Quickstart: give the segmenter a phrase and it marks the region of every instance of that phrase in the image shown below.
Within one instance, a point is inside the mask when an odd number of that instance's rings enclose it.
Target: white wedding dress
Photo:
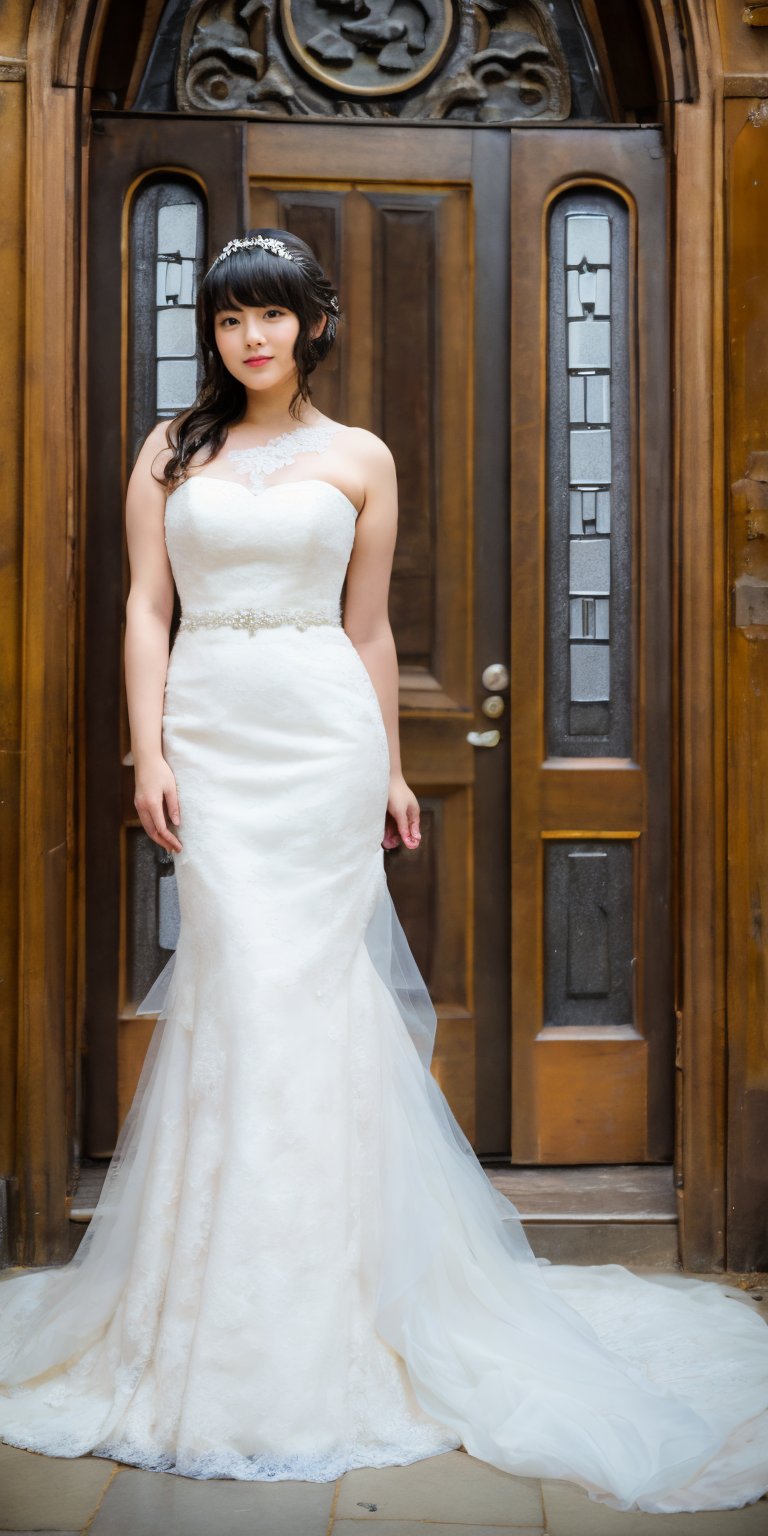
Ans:
[[[381,847],[388,794],[389,751],[377,695],[361,658],[339,622],[340,594],[355,535],[355,506],[323,473],[335,425],[296,429],[249,456],[221,454],[168,497],[165,534],[185,616],[169,661],[163,741],[180,793],[182,853],[175,858],[182,920],[178,950],[146,1006],[165,1005],[93,1221],[69,1265],[9,1278],[0,1289],[0,1439],[57,1456],[97,1455],[195,1477],[331,1480],[353,1467],[404,1464],[458,1447],[512,1474],[569,1479],[614,1509],[693,1510],[743,1506],[768,1490],[768,1328],[754,1309],[716,1284],[676,1277],[639,1278],[620,1265],[549,1265],[534,1258],[514,1207],[492,1188],[429,1070],[435,1015],[391,903]]]

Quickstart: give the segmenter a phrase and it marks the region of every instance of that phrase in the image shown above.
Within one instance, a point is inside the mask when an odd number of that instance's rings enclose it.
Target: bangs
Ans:
[[[280,257],[276,257],[258,248],[237,251],[212,269],[205,282],[212,314],[234,307],[265,307],[272,304],[288,309],[303,317],[306,311],[306,280],[297,264]]]
[[[196,330],[203,362],[203,377],[194,403],[175,416],[175,442],[171,442],[172,454],[163,468],[163,481],[174,488],[186,477],[192,456],[207,449],[206,464],[220,452],[231,428],[243,420],[248,398],[247,386],[227,366],[221,354],[218,315],[227,310],[236,311],[277,307],[298,317],[298,330],[291,353],[295,367],[295,388],[288,405],[289,416],[299,420],[298,403],[311,401],[310,376],[331,350],[340,316],[335,290],[307,243],[283,228],[248,231],[226,245],[227,255],[213,261],[199,286],[195,303]],[[315,338],[312,333],[323,316],[326,323]],[[287,258],[278,254],[281,245],[291,253]]]

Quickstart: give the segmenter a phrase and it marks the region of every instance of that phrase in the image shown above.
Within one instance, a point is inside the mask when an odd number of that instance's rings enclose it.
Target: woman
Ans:
[[[197,1477],[334,1479],[350,1467],[405,1463],[458,1447],[515,1475],[569,1478],[615,1509],[694,1510],[752,1503],[768,1488],[768,1329],[756,1313],[713,1284],[663,1276],[643,1281],[620,1266],[550,1266],[534,1258],[514,1208],[492,1189],[429,1070],[435,1014],[390,903],[383,849],[419,844],[419,806],[399,767],[396,658],[386,607],[397,519],[393,456],[375,435],[331,421],[312,406],[308,375],[333,346],[338,299],[307,245],[283,230],[263,230],[229,243],[204,279],[198,305],[207,379],[193,409],[148,436],[130,482],[127,510],[131,579],[126,636],[126,671],[139,817],[149,836],[175,856],[182,918],[178,952],[146,1005],[165,1007],[91,1227],[70,1266],[9,1281],[0,1310],[0,1436],[55,1455],[95,1454]],[[174,579],[182,601],[182,622],[168,662]]]

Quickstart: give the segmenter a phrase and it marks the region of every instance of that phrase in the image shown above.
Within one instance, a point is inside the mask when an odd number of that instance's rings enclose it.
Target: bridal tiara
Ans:
[[[274,237],[257,235],[252,237],[234,238],[227,243],[211,265],[215,266],[236,250],[260,247],[277,256],[292,262],[295,258],[282,241]],[[330,301],[333,308],[338,311],[339,305],[336,297],[332,296]]]
[[[258,235],[253,237],[236,238],[229,241],[215,259],[213,266],[225,259],[235,250],[251,248],[256,246],[264,248],[273,254],[288,260],[295,259],[283,242],[275,238]]]

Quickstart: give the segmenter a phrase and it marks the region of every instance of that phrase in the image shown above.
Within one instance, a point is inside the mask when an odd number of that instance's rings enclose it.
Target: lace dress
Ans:
[[[169,666],[163,718],[164,747],[180,788],[182,853],[175,858],[181,913],[179,949],[145,1005],[164,1009],[90,1229],[69,1266],[11,1278],[0,1286],[0,1439],[56,1456],[93,1454],[195,1477],[334,1479],[349,1468],[406,1463],[458,1447],[512,1474],[570,1479],[615,1509],[688,1510],[745,1505],[768,1489],[768,1328],[752,1307],[715,1284],[664,1276],[641,1279],[619,1265],[559,1266],[536,1261],[514,1207],[492,1188],[429,1070],[435,1014],[389,897],[382,845],[389,770],[387,738],[375,688],[340,620],[340,592],[355,538],[357,509],[329,477],[327,450],[340,427],[331,423],[285,435],[260,450],[224,452],[167,497],[166,538],[184,614]]]

